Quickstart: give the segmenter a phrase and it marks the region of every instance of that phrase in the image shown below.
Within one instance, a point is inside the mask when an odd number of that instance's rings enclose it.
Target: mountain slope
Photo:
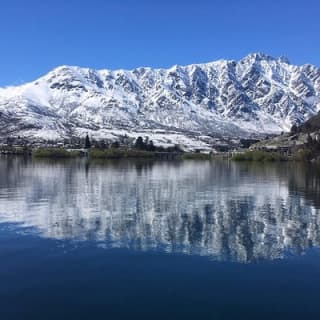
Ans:
[[[21,86],[0,89],[0,123],[2,135],[21,135],[30,137],[53,138],[60,138],[83,134],[88,131],[96,137],[107,137],[113,132],[132,132],[161,130],[161,132],[172,132],[182,135],[207,135],[221,137],[246,137],[288,131],[292,125],[302,123],[320,110],[320,69],[312,65],[294,66],[283,58],[276,58],[260,53],[254,53],[237,62],[222,60],[210,63],[185,66],[175,66],[169,69],[138,68],[131,71],[119,70],[115,71],[90,69],[77,67],[63,66],[57,68],[35,81]]]

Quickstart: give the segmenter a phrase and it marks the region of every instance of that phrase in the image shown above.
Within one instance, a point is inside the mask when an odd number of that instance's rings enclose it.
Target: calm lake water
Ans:
[[[61,161],[57,162],[26,159],[22,157],[0,157],[0,320],[42,319],[281,319],[320,319],[320,168],[309,165],[287,163],[277,164],[251,164],[222,161],[146,162],[87,162],[83,160]]]

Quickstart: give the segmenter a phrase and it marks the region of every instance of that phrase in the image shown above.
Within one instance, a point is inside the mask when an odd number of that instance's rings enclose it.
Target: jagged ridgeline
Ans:
[[[35,81],[21,86],[0,89],[0,125],[2,135],[16,135],[49,139],[56,139],[74,136],[82,136],[87,132],[96,137],[106,138],[118,133],[145,131],[163,133],[172,132],[184,137],[208,135],[213,136],[241,137],[256,136],[287,131],[295,124],[300,125],[320,110],[320,69],[312,65],[295,66],[283,58],[276,58],[256,52],[238,61],[221,60],[209,63],[184,66],[175,66],[169,69],[138,68],[130,71],[120,70],[112,71],[63,66],[57,68]],[[157,141],[156,135],[152,140]]]

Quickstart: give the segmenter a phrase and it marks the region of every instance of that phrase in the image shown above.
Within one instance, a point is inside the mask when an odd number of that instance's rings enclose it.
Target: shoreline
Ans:
[[[79,149],[53,148],[37,148],[15,147],[7,147],[3,149],[0,148],[0,155],[11,155],[24,156],[38,158],[61,159],[87,158],[98,159],[157,159],[170,160],[195,159],[208,160],[212,158],[212,155],[208,153],[190,152],[176,152],[174,151],[170,152],[148,151],[131,148],[118,148],[100,149],[96,148],[88,149]]]
[[[32,148],[24,146],[25,147],[10,147],[0,148],[0,155],[8,155],[23,156],[35,158],[60,159],[67,159],[84,158],[105,160],[116,159],[138,159],[171,160],[213,160],[215,159],[230,160],[238,162],[282,162],[295,161],[314,162],[319,161],[318,158],[314,158],[309,154],[305,155],[304,153],[300,152],[296,154],[284,154],[277,152],[271,152],[252,150],[240,150],[233,152],[209,153],[177,151],[149,151],[132,148],[114,148],[102,149],[98,148],[84,149],[72,149],[53,147],[42,147]]]

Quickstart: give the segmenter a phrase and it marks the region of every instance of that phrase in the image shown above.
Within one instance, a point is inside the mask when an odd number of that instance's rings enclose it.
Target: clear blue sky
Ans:
[[[251,52],[261,51],[276,56],[285,55],[295,64],[312,63],[320,66],[320,0],[314,0],[138,0],[1,0],[0,7],[0,86],[16,84],[32,80],[61,64],[76,65],[97,68],[132,68],[140,66],[167,67],[176,64],[185,64],[205,62],[221,58],[238,59]]]

